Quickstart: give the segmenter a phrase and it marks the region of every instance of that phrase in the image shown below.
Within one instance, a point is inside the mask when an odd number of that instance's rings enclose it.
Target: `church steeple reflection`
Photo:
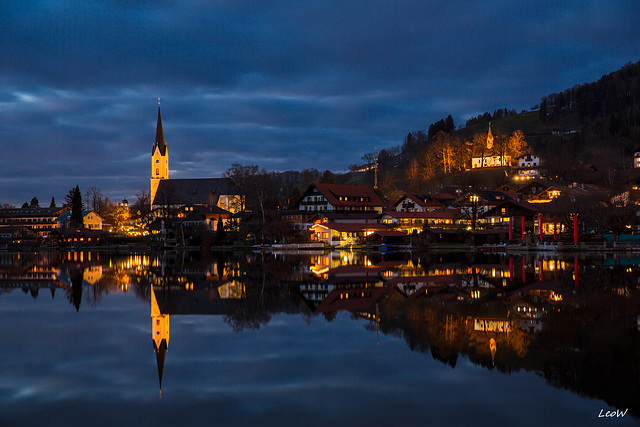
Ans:
[[[159,308],[153,287],[151,285],[151,307],[152,329],[152,338],[154,350],[156,355],[160,391],[161,393],[163,371],[164,367],[165,356],[168,349],[169,335],[169,314],[162,314]]]

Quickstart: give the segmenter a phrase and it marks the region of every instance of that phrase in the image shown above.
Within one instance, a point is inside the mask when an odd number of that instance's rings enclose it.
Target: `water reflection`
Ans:
[[[3,294],[20,290],[36,299],[47,289],[52,297],[61,292],[76,311],[97,306],[108,294],[131,293],[150,304],[152,345],[158,369],[158,384],[161,389],[170,336],[170,317],[188,315],[219,315],[233,330],[258,329],[280,313],[295,314],[305,319],[320,316],[331,323],[342,310],[363,321],[370,332],[402,338],[413,352],[425,353],[454,369],[462,356],[478,366],[505,373],[527,370],[544,377],[549,384],[584,396],[601,399],[614,408],[629,409],[629,416],[640,417],[640,341],[638,331],[640,324],[640,257],[606,255],[559,257],[555,255],[513,255],[466,253],[422,253],[393,257],[369,256],[361,252],[322,253],[307,255],[252,253],[229,254],[190,253],[119,255],[73,252],[66,253],[0,254],[0,284]]]

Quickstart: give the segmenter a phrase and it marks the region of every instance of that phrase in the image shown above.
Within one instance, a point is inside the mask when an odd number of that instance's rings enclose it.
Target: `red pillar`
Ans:
[[[543,265],[543,261],[541,258],[539,261],[540,281],[544,281],[544,274]]]
[[[524,242],[525,236],[525,218],[524,215],[521,219],[522,229],[522,239]]]
[[[513,258],[510,257],[509,260],[509,267],[510,277],[510,281],[513,282],[514,271],[513,264]]]
[[[538,218],[539,239],[541,241],[543,241],[543,219],[541,213]]]
[[[574,244],[577,244],[578,242],[578,214],[574,214],[573,220],[574,224]]]
[[[556,219],[554,215],[553,230],[554,234],[553,239],[556,240],[557,238],[557,232],[556,221],[555,221]]]
[[[509,241],[511,241],[513,239],[512,224],[513,217],[510,217],[509,220]]]

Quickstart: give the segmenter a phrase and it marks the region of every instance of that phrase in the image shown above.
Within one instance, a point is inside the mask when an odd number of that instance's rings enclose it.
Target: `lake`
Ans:
[[[636,425],[640,417],[640,257],[634,255],[487,254],[467,252],[429,252],[383,255],[358,252],[308,253],[146,253],[122,255],[93,252],[3,253],[0,261],[0,426],[254,425],[422,425]]]

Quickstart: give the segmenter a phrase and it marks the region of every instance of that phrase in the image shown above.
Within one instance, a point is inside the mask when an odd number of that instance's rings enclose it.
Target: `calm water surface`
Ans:
[[[356,253],[308,254],[142,254],[127,256],[75,252],[28,254],[0,253],[0,426],[130,425],[533,425],[637,425],[640,418],[640,334],[638,330],[640,257],[606,255],[573,257],[453,253],[430,253],[384,257]],[[608,411],[621,416],[603,418]]]

